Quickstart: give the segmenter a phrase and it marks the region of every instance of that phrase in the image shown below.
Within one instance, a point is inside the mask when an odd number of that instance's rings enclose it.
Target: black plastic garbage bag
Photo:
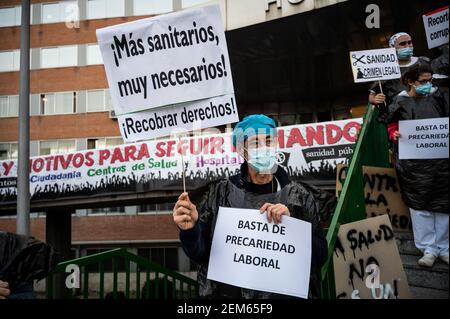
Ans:
[[[25,283],[29,283],[33,280],[39,280],[45,278],[53,270],[57,263],[55,251],[51,246],[32,237],[25,236],[7,232],[0,231],[0,280],[8,282],[12,293]]]

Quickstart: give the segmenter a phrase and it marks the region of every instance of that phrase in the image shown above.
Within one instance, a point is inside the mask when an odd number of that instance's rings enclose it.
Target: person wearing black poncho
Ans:
[[[188,257],[199,265],[197,277],[200,298],[284,298],[285,296],[233,286],[207,279],[210,250],[219,208],[220,206],[225,207],[259,209],[262,214],[266,212],[269,222],[281,223],[283,216],[289,216],[311,222],[312,226],[312,245],[310,289],[310,298],[317,297],[318,289],[315,273],[326,261],[328,252],[327,243],[320,223],[321,216],[327,216],[334,209],[335,197],[303,183],[290,181],[286,172],[276,165],[276,158],[277,134],[275,122],[265,115],[250,115],[237,124],[233,132],[233,142],[238,153],[242,155],[245,161],[240,170],[239,174],[212,183],[206,187],[196,201],[194,194],[182,193],[174,208],[173,215],[174,221],[180,229],[180,239],[184,250]]]
[[[36,298],[33,289],[33,280],[39,280],[45,278],[55,268],[57,261],[57,254],[51,246],[32,237],[6,232],[0,231],[0,299],[6,298],[11,299],[31,299]]]
[[[380,111],[378,120],[386,124],[389,111],[388,107],[396,96],[408,87],[399,79],[390,79],[392,80],[381,81],[381,90],[378,81],[372,84],[369,90],[369,102],[374,105],[377,105]],[[389,40],[389,48],[395,48],[399,62],[400,69],[402,75],[416,65],[430,63],[430,58],[423,56],[417,57],[413,55],[414,49],[412,37],[408,33],[400,32],[391,36]]]
[[[396,155],[396,165],[403,198],[410,211],[413,228],[414,238],[416,247],[424,253],[423,257],[417,262],[422,266],[431,267],[438,257],[447,264],[449,263],[449,174],[449,159],[398,159],[398,147],[395,143],[394,151]],[[408,90],[400,93],[389,107],[390,111],[388,129],[389,137],[396,143],[403,133],[398,131],[398,121],[405,120],[413,120],[449,117],[449,98],[448,89],[432,87],[432,70],[428,64],[421,64],[412,68],[402,76],[403,83],[408,86]]]

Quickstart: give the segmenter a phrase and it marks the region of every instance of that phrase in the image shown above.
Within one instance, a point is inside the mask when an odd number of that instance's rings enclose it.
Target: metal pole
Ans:
[[[30,198],[29,187],[29,142],[30,138],[29,109],[29,83],[30,55],[30,0],[22,0],[21,17],[20,63],[19,110],[19,126],[18,155],[17,190],[18,190],[17,199],[16,233],[28,236],[30,232],[29,227]]]

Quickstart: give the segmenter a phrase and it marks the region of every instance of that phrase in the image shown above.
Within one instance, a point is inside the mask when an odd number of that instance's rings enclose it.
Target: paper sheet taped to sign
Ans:
[[[383,80],[397,79],[401,77],[401,73],[395,48],[386,48],[382,49],[359,51],[354,51],[350,52],[350,60],[355,83]]]

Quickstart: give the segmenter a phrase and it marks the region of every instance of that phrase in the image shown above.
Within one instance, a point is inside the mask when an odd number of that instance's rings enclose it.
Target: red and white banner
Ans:
[[[69,154],[49,155],[30,158],[30,190],[33,200],[43,199],[47,200],[75,196],[99,196],[108,194],[145,192],[156,190],[182,190],[181,174],[182,156],[186,167],[187,187],[191,189],[202,185],[209,181],[229,176],[237,173],[243,160],[235,151],[232,144],[231,133],[225,133],[178,139],[169,139],[123,145],[106,149],[87,150]],[[313,180],[330,180],[334,182],[337,163],[344,163],[353,152],[352,146],[356,142],[363,119],[346,120],[280,127],[278,131],[278,164],[286,170],[292,179]],[[0,202],[8,202],[15,201],[16,195],[17,164],[15,160],[0,161]]]

